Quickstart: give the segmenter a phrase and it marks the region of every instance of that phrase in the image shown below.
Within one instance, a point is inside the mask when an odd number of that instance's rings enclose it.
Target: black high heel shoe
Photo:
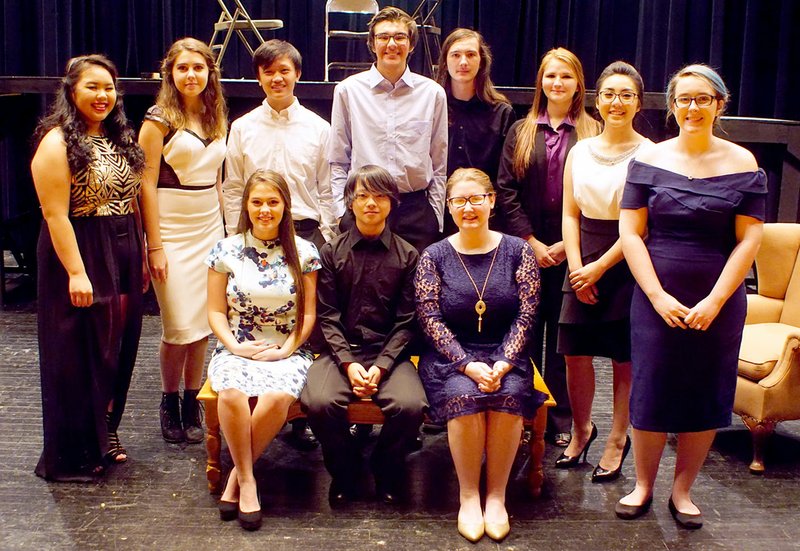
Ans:
[[[218,503],[218,508],[221,521],[232,521],[238,517],[239,507],[239,501],[225,501],[220,499]],[[227,484],[230,483],[230,475],[226,485],[227,490]]]
[[[567,469],[576,467],[581,461],[581,456],[583,456],[583,460],[585,463],[588,451],[591,445],[598,435],[596,425],[592,421],[592,430],[589,439],[582,450],[575,456],[569,456],[563,453],[559,456],[555,463],[555,467],[561,469]]]
[[[631,447],[631,441],[630,437],[626,435],[626,441],[623,450],[622,456],[619,464],[614,470],[608,470],[602,467],[598,464],[595,468],[591,476],[591,482],[596,483],[601,483],[614,481],[620,476],[622,467]]]
[[[260,529],[262,525],[262,517],[260,492],[257,489],[257,498],[259,505],[259,509],[255,511],[245,513],[237,506],[238,520],[240,525],[244,530],[251,531],[256,531]]]

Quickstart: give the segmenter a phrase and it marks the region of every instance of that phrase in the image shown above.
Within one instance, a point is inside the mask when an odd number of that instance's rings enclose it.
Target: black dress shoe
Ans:
[[[615,506],[615,513],[620,519],[629,520],[637,519],[649,511],[652,503],[652,495],[646,501],[639,505],[628,505],[617,502]]]
[[[575,456],[569,456],[564,453],[560,454],[555,463],[555,467],[561,469],[567,469],[576,467],[581,461],[581,456],[583,456],[583,462],[585,462],[588,451],[591,445],[598,435],[597,426],[592,421],[592,430],[589,439],[582,450]]]
[[[623,450],[622,456],[619,464],[615,469],[611,470],[605,469],[598,464],[595,468],[591,476],[591,482],[598,483],[610,482],[619,478],[623,464],[631,448],[631,440],[629,436],[626,436],[626,441]]]
[[[548,442],[558,447],[567,447],[571,441],[571,432],[561,432],[559,433],[549,434],[547,438]]]
[[[382,489],[377,491],[378,498],[386,504],[391,505],[397,504],[399,500],[398,495],[389,489]]]
[[[375,475],[376,496],[381,501],[390,505],[397,504],[400,500],[399,485],[396,480],[389,477],[382,477],[378,475]]]
[[[365,446],[369,443],[373,430],[373,425],[369,424],[354,424],[350,426],[350,433],[359,447],[360,446]]]
[[[338,483],[332,480],[329,490],[328,496],[330,505],[333,506],[341,506],[346,504],[352,500],[353,493],[351,489],[346,485]]]
[[[673,501],[672,496],[670,496],[668,503],[669,510],[676,522],[682,527],[688,529],[700,529],[703,525],[703,518],[702,513],[693,514],[683,513],[679,512]]]
[[[317,448],[319,444],[316,438],[308,427],[304,425],[299,425],[295,428],[294,424],[290,433],[287,438],[287,443],[297,450],[305,452],[312,451]]]

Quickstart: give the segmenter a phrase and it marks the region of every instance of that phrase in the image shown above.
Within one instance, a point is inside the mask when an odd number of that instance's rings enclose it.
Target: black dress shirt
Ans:
[[[318,277],[318,321],[330,351],[338,366],[368,357],[375,357],[373,364],[383,369],[390,370],[413,336],[415,308],[413,280],[419,255],[415,248],[386,228],[377,239],[366,239],[355,226],[325,244],[320,251],[322,267]]]
[[[509,129],[517,118],[510,104],[502,102],[492,105],[484,103],[474,96],[469,101],[461,101],[448,94],[448,157],[447,172],[448,178],[457,168],[477,168],[487,173],[493,182],[496,178],[504,141]]]

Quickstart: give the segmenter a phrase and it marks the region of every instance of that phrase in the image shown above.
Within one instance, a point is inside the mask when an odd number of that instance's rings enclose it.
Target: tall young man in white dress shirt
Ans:
[[[401,194],[400,205],[392,211],[389,221],[391,229],[421,251],[439,238],[442,228],[444,211],[448,129],[446,95],[442,87],[430,79],[411,72],[407,63],[418,37],[416,22],[407,14],[396,7],[385,7],[369,23],[368,45],[377,60],[369,70],[350,76],[336,86],[333,100],[331,136],[328,153],[331,169],[332,192],[337,216],[342,217],[341,226],[345,230],[352,226],[352,213],[345,213],[343,193],[348,173],[370,163],[383,167],[396,179]]]
[[[282,175],[288,183],[292,197],[292,215],[297,235],[315,243],[318,248],[334,235],[335,224],[330,185],[330,170],[327,160],[327,154],[330,126],[324,119],[302,106],[294,95],[295,84],[301,77],[302,57],[293,45],[281,40],[271,40],[264,43],[254,52],[253,67],[266,98],[262,104],[233,122],[228,140],[225,168],[226,176],[222,186],[226,228],[228,235],[236,233],[243,189],[250,176],[258,169],[271,169]]]
[[[327,151],[330,127],[329,123],[316,114],[302,106],[294,95],[295,84],[300,79],[302,68],[302,57],[294,46],[282,40],[269,40],[258,47],[253,56],[253,69],[266,97],[261,105],[232,123],[228,140],[225,167],[226,176],[222,186],[226,231],[229,236],[237,232],[243,189],[250,176],[259,169],[271,169],[282,175],[288,184],[292,199],[292,217],[297,235],[312,242],[319,248],[336,233],[330,183],[330,170],[327,160]],[[318,445],[303,419],[293,422],[289,442],[295,448],[306,451],[313,449]]]

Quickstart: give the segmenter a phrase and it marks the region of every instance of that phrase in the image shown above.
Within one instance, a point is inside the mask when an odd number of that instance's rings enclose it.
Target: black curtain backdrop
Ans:
[[[617,59],[627,60],[641,70],[648,91],[662,91],[672,71],[689,62],[705,62],[720,70],[733,95],[728,113],[743,116],[800,119],[800,102],[789,100],[800,96],[800,46],[794,33],[800,26],[800,0],[444,0],[435,18],[445,33],[461,25],[481,31],[492,47],[496,60],[493,78],[504,86],[532,86],[540,57],[553,46],[564,46],[575,52],[583,62],[590,89],[594,87],[594,78],[606,64]],[[4,0],[0,33],[0,73],[6,75],[60,75],[69,56],[92,52],[105,52],[117,63],[123,76],[135,77],[155,70],[167,47],[177,38],[189,35],[208,41],[221,10],[214,0]],[[280,18],[285,28],[265,35],[292,41],[304,56],[304,80],[323,80],[324,0],[243,0],[253,18]],[[252,78],[247,54],[234,35],[231,49],[224,59],[225,76]],[[410,12],[419,4],[418,0],[380,2],[380,6],[394,4]],[[420,47],[414,57],[422,57]]]

